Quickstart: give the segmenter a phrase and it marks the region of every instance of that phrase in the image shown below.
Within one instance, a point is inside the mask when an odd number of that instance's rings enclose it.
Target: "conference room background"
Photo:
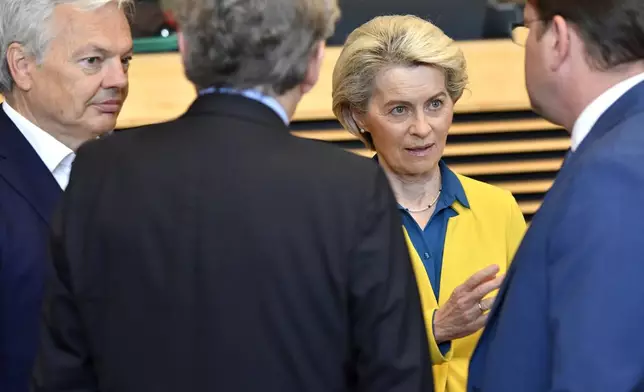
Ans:
[[[444,155],[445,162],[456,172],[506,189],[513,192],[528,222],[537,210],[561,165],[565,153],[571,144],[566,130],[544,120],[531,111],[524,82],[523,48],[511,41],[512,25],[522,21],[522,7],[509,0],[339,0],[342,14],[333,36],[329,38],[327,51],[318,85],[301,101],[290,127],[296,136],[321,140],[360,155],[372,156],[373,152],[366,149],[358,139],[343,129],[331,111],[331,75],[343,43],[349,33],[359,25],[378,15],[395,14],[413,14],[433,22],[459,43],[467,59],[469,84],[463,96],[456,105],[454,118]],[[181,115],[196,96],[195,88],[185,78],[180,57],[177,51],[176,25],[169,6],[173,0],[137,0],[131,28],[135,39],[135,55],[129,70],[130,93],[119,118],[117,130],[170,120]]]

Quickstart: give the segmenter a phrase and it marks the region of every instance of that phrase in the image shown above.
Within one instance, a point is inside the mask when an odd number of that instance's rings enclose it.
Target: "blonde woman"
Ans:
[[[517,203],[509,192],[452,172],[441,159],[453,117],[453,109],[467,83],[466,64],[463,54],[453,41],[434,25],[415,16],[382,16],[369,21],[350,34],[334,70],[333,79],[333,111],[345,128],[360,138],[366,146],[377,153],[375,158],[386,174],[396,197],[421,297],[433,366],[436,391],[460,392],[466,390],[469,360],[494,300],[494,292],[499,286],[525,231],[525,222]]]

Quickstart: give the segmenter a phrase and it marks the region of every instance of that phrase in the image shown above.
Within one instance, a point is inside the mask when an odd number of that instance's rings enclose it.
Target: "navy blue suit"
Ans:
[[[49,222],[62,191],[52,175],[30,144],[0,108],[0,392],[19,392],[28,391],[31,372],[38,348],[39,326],[44,277],[47,269]]]
[[[644,391],[644,84],[639,84],[624,95],[603,114],[579,147],[567,160],[527,233],[498,296],[486,328],[471,361],[468,390],[503,392],[560,391],[575,392],[612,391]]]

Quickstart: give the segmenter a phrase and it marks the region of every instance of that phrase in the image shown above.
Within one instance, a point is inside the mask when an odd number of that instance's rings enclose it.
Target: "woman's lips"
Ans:
[[[422,157],[426,156],[430,154],[435,144],[431,143],[433,144],[428,144],[423,146],[417,147],[405,148],[406,151],[411,155],[418,157]]]

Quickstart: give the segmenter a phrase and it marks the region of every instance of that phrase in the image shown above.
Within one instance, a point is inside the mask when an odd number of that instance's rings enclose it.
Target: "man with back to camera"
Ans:
[[[526,84],[533,108],[547,119],[563,126],[571,132],[571,151],[524,239],[499,294],[470,366],[469,391],[561,391],[574,392],[612,391],[639,391],[644,389],[644,340],[641,335],[644,328],[644,286],[640,278],[644,275],[644,204],[644,12],[644,3],[640,0],[529,0],[524,9],[524,26],[515,35],[525,47]]]
[[[0,91],[5,100],[0,107],[0,392],[22,392],[28,390],[32,367],[37,352],[44,277],[51,269],[48,262],[47,241],[50,222],[55,206],[67,184],[75,150],[84,142],[113,129],[123,101],[127,95],[127,68],[132,48],[129,26],[122,7],[129,1],[103,0],[0,0]]]
[[[385,176],[373,162],[325,144],[293,137],[287,126],[301,97],[315,85],[322,65],[325,38],[331,34],[338,12],[335,0],[187,0],[179,4],[180,48],[187,76],[198,89],[200,94],[184,115],[175,121],[124,131],[80,149],[60,215],[54,227],[53,254],[57,277],[45,304],[46,324],[35,380],[35,391],[181,392],[186,391],[370,391],[431,392],[431,369],[419,298],[395,203]]]

